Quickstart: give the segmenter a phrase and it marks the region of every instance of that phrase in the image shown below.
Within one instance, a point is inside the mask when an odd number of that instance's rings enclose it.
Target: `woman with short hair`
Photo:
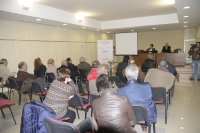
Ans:
[[[54,80],[51,84],[48,91],[45,99],[43,103],[54,110],[58,119],[68,117],[70,117],[70,119],[71,120],[67,121],[73,123],[76,117],[76,116],[75,112],[67,108],[68,106],[68,102],[78,91],[78,89],[74,83],[72,79],[71,81],[70,74],[70,70],[62,68],[58,70],[58,75],[57,79]]]
[[[53,73],[57,79],[57,67],[56,69],[54,59],[49,59],[47,62],[48,67],[47,68],[46,73]]]

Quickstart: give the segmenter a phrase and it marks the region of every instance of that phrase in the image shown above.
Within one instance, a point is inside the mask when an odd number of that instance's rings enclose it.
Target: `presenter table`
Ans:
[[[160,62],[159,61],[168,57],[171,59],[171,64],[175,65],[176,66],[184,66],[185,64],[185,54],[183,53],[153,53],[149,55],[152,55],[152,59],[155,61],[156,65]],[[138,66],[141,66],[143,62],[148,58],[146,57],[150,54],[148,53],[139,53],[138,55],[134,55],[133,58]]]

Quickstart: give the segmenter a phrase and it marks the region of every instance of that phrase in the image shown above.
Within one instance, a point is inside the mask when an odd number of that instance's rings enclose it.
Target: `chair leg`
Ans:
[[[92,116],[93,108],[91,106],[91,118]]]
[[[20,90],[18,90],[19,98],[19,106],[21,103],[21,94]]]
[[[165,106],[165,124],[167,124],[167,101],[166,99]]]
[[[16,122],[14,116],[10,107],[9,105],[8,107],[10,111],[12,116],[15,123],[16,126]]]
[[[3,111],[1,107],[1,111],[4,119],[5,119],[5,116]]]
[[[156,133],[155,124],[154,122],[153,125],[153,133]]]
[[[169,106],[171,102],[171,88],[168,93],[170,94],[168,94],[169,102]]]
[[[87,113],[88,109],[85,109],[85,120],[87,117]]]
[[[151,133],[151,124],[149,122],[148,127],[148,133]]]
[[[77,107],[76,109],[78,117],[78,119],[80,119]]]

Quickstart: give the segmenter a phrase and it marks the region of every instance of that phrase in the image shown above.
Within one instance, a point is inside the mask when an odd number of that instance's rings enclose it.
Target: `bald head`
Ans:
[[[64,60],[60,63],[63,65],[67,67],[68,65],[67,61],[65,60]]]
[[[158,67],[161,68],[167,68],[168,66],[166,61],[165,60],[161,60],[159,63]]]
[[[135,64],[135,62],[132,58],[130,61],[129,59],[129,64]]]

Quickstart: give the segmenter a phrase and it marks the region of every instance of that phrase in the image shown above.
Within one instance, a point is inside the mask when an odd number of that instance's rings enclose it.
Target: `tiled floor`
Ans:
[[[157,116],[156,131],[158,133],[200,133],[200,125],[199,127],[200,119],[200,81],[199,81],[180,80],[180,82],[176,82],[175,87],[174,97],[171,100],[171,105],[169,106],[168,113],[168,122],[166,126],[164,123],[164,105],[157,105],[158,117]],[[17,122],[17,125],[15,125],[12,118],[10,113],[9,113],[8,109],[4,109],[5,114],[7,119],[3,119],[3,118],[0,112],[0,133],[19,133],[20,129],[20,125],[22,109],[25,102],[28,102],[29,100],[27,95],[23,95],[22,98],[22,103],[20,106],[17,104],[18,100],[18,96],[16,92],[14,96],[12,94],[12,100],[16,102],[16,105],[15,105],[11,107],[14,113],[15,118]],[[80,119],[77,118],[74,123],[77,124],[84,119],[84,112],[79,110],[80,114]],[[135,128],[136,129],[138,133],[142,133],[141,128],[138,124]],[[39,101],[39,98],[35,96],[34,98]],[[88,116],[90,116],[90,111],[89,109]]]

